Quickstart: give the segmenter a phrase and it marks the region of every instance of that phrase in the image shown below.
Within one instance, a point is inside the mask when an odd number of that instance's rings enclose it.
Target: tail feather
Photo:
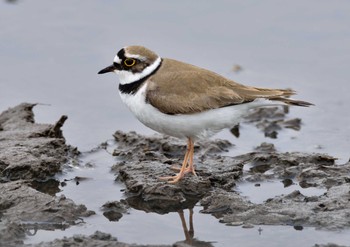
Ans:
[[[286,104],[291,105],[297,106],[308,107],[314,105],[314,104],[304,101],[300,100],[296,100],[287,98],[279,97],[273,97],[269,98],[269,100],[276,101],[280,101]]]
[[[264,98],[273,101],[279,101],[289,105],[299,106],[306,107],[314,105],[314,104],[305,101],[299,100],[290,99],[289,97],[296,94],[296,91],[295,91],[291,89],[272,89],[258,88],[254,88],[258,90],[255,96],[259,95],[258,97]]]

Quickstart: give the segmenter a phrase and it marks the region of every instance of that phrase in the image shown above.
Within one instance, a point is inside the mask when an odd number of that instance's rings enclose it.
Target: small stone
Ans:
[[[244,228],[248,228],[246,229],[250,228],[254,228],[254,225],[247,223],[246,223],[241,227]]]
[[[229,226],[240,226],[244,224],[244,222],[243,221],[240,221],[236,222],[230,222],[225,225]]]

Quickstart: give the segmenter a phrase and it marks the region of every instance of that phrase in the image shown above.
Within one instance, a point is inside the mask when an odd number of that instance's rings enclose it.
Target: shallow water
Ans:
[[[272,179],[267,181],[257,182],[242,181],[237,183],[237,187],[233,188],[252,202],[257,204],[262,203],[268,199],[273,198],[277,196],[290,194],[294,191],[298,190],[302,194],[309,197],[312,196],[319,196],[323,194],[327,191],[325,188],[320,188],[312,187],[304,188],[300,186],[296,178],[292,179],[286,179],[285,181],[276,179]],[[243,174],[250,170],[253,166],[250,162],[243,167]],[[274,173],[268,170],[263,173],[265,174]]]
[[[297,190],[302,194],[306,196],[319,196],[325,193],[327,189],[313,188],[315,187],[303,188],[298,185],[300,184],[294,183],[286,188],[282,182],[283,181],[271,181],[269,182],[249,183],[247,182],[238,184],[235,190],[239,191],[242,195],[246,196],[251,202],[256,203],[261,203],[267,200],[276,196],[289,194]]]
[[[193,242],[200,241],[208,243],[200,246],[232,246],[233,242],[237,246],[271,246],[275,247],[284,246],[289,247],[296,246],[312,246],[316,243],[336,243],[340,245],[347,245],[350,241],[349,231],[335,232],[324,231],[306,227],[301,230],[297,230],[291,226],[257,226],[253,228],[246,229],[241,227],[226,226],[220,223],[214,218],[208,215],[198,215],[198,208],[194,208],[194,231],[195,239]],[[146,213],[139,211],[133,211],[129,215],[125,216],[118,222],[109,222],[105,219],[101,219],[97,216],[92,217],[83,226],[74,226],[64,231],[55,232],[56,239],[65,236],[71,236],[76,232],[89,235],[98,229],[118,237],[118,241],[143,244],[172,244],[176,242],[185,240],[180,218],[177,213],[171,213],[161,216],[154,213]],[[28,240],[27,243],[34,243],[38,241],[52,240],[52,233],[48,232],[38,232],[37,235]],[[189,211],[185,211],[186,221]]]
[[[164,215],[132,209],[117,222],[109,221],[103,214],[101,206],[107,202],[123,199],[124,185],[114,182],[114,177],[110,170],[116,159],[109,154],[113,149],[113,142],[110,140],[107,150],[99,149],[82,155],[79,166],[71,166],[70,171],[56,178],[61,181],[65,180],[66,184],[57,195],[63,194],[77,203],[82,203],[97,214],[83,219],[84,223],[73,226],[63,231],[57,229],[55,232],[39,230],[34,236],[28,236],[25,243],[38,243],[42,241],[50,241],[56,238],[69,237],[75,234],[82,234],[91,235],[97,230],[109,233],[117,237],[119,241],[130,243],[145,244],[172,244],[178,241],[185,241],[186,238],[179,213],[173,212]],[[350,230],[338,231],[324,231],[309,227],[277,226],[259,225],[252,228],[242,228],[242,226],[227,226],[211,215],[199,213],[202,207],[198,205],[193,208],[194,243],[203,241],[207,244],[199,246],[232,246],[233,241],[237,246],[306,246],[311,246],[317,243],[327,243],[348,244],[350,240]],[[291,186],[287,189],[283,189],[278,183],[262,183],[258,190],[252,183],[239,184],[236,190],[245,195],[254,203],[260,203],[270,197],[288,193],[298,188],[303,195],[318,195],[324,192],[320,189],[303,189],[298,186]],[[183,211],[188,231],[189,229],[189,209]],[[81,178],[79,184],[73,179],[77,177]]]
[[[278,139],[265,138],[261,132],[251,125],[241,125],[241,137],[237,139],[225,130],[216,136],[227,139],[236,145],[227,155],[243,154],[264,141],[274,143],[278,151],[326,152],[338,158],[340,163],[349,160],[350,134],[349,93],[350,33],[350,3],[346,1],[297,1],[286,3],[271,0],[265,1],[219,1],[214,4],[210,1],[192,2],[184,1],[168,2],[160,1],[148,2],[137,0],[131,2],[107,1],[68,1],[50,2],[42,0],[30,1],[0,1],[0,112],[23,101],[43,103],[35,108],[36,121],[52,123],[64,114],[70,116],[63,129],[68,143],[86,151],[109,139],[115,130],[135,130],[144,134],[154,133],[136,120],[121,102],[117,93],[117,79],[115,75],[98,76],[97,71],[111,63],[115,53],[123,46],[131,44],[145,45],[166,57],[171,57],[207,68],[240,82],[261,87],[291,87],[299,92],[298,98],[315,103],[311,108],[293,108],[289,117],[301,117],[303,122],[301,131],[285,130],[279,133]],[[335,242],[341,244],[350,243],[347,234],[318,231],[307,227],[302,231],[296,231],[291,227],[264,226],[262,234],[258,236],[257,227],[250,229],[225,226],[209,215],[198,214],[199,208],[195,208],[196,237],[204,241],[216,241],[215,246],[227,246],[228,242],[234,240],[240,246],[271,245],[291,241],[294,246],[300,237],[300,246],[309,246],[315,243]],[[87,225],[77,226],[64,232],[41,232],[27,241],[35,242],[80,232],[93,232],[97,229],[114,232],[120,241],[146,243],[173,243],[184,238],[177,213],[165,215],[148,214],[133,210],[119,222],[109,223],[101,214],[87,219]],[[122,185],[115,183],[113,174],[108,171],[114,161],[100,153],[84,153],[82,161],[92,159],[97,167],[87,168],[75,168],[63,178],[90,177],[77,186],[69,180],[62,193],[77,202],[86,204],[88,208],[97,211],[104,201],[122,199]],[[158,223],[153,230],[158,229],[161,233],[157,239],[147,239],[151,235],[145,231],[154,219]],[[247,188],[246,195],[258,200],[253,188]],[[237,74],[230,70],[235,63],[244,69]],[[271,189],[264,184],[259,190],[265,192]],[[142,233],[139,237],[135,237],[135,231]],[[271,187],[278,188],[278,182]],[[245,191],[244,184],[240,188]],[[267,194],[261,200],[271,195]]]

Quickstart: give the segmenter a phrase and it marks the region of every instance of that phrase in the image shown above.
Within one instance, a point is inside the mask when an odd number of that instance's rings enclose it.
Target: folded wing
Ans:
[[[242,104],[253,101],[258,98],[264,98],[272,100],[279,101],[289,104],[303,106],[307,106],[311,105],[310,103],[286,98],[296,93],[289,89],[269,89],[246,86],[235,82],[210,71],[174,60],[164,59],[162,66],[157,73],[156,77],[151,77],[148,85],[146,98],[147,102],[157,108],[162,112],[168,114],[189,114],[222,107],[238,104]]]

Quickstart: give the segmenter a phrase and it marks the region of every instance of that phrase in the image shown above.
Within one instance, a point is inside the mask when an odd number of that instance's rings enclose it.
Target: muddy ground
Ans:
[[[198,177],[189,175],[176,185],[160,181],[157,177],[174,174],[172,167],[180,163],[185,150],[185,142],[174,138],[161,136],[145,137],[134,132],[126,133],[118,131],[113,135],[118,146],[111,155],[115,156],[116,162],[112,169],[115,173],[116,179],[122,181],[126,187],[126,199],[119,202],[106,202],[101,208],[108,219],[117,221],[131,208],[162,214],[190,209],[197,204],[203,206],[202,213],[210,214],[219,219],[224,224],[237,227],[254,227],[254,225],[291,225],[297,228],[308,226],[330,230],[350,228],[350,162],[338,166],[335,162],[336,158],[323,154],[287,153],[278,153],[272,144],[266,143],[259,144],[253,152],[235,157],[225,156],[225,152],[234,145],[224,140],[213,140],[195,143],[195,161]],[[33,108],[35,104],[24,103],[3,112],[0,116],[0,246],[24,246],[24,239],[39,229],[55,230],[64,229],[76,224],[84,224],[82,217],[88,217],[96,212],[88,210],[84,205],[78,205],[68,198],[55,196],[58,181],[52,179],[55,174],[62,172],[66,163],[76,160],[80,152],[67,144],[60,129],[68,117],[63,116],[54,124],[39,124],[34,122]],[[260,204],[254,204],[234,190],[236,183],[246,181],[258,185],[263,181],[279,180],[287,187],[296,182],[303,188],[312,187],[326,189],[324,195],[307,197],[298,191],[268,199]],[[301,119],[287,119],[288,108],[270,108],[257,110],[249,115],[244,121],[255,125],[271,138],[277,138],[279,132],[284,128],[301,129]],[[107,233],[97,232],[90,236],[78,235],[49,242],[26,246],[138,246],[122,243]],[[192,236],[188,236],[188,242],[174,243],[174,246],[188,246]],[[239,125],[231,130],[234,135],[239,136]],[[323,243],[315,243],[315,246],[337,246]],[[50,180],[54,184],[51,189],[42,187],[50,186]],[[248,170],[243,169],[245,165],[250,165]]]

